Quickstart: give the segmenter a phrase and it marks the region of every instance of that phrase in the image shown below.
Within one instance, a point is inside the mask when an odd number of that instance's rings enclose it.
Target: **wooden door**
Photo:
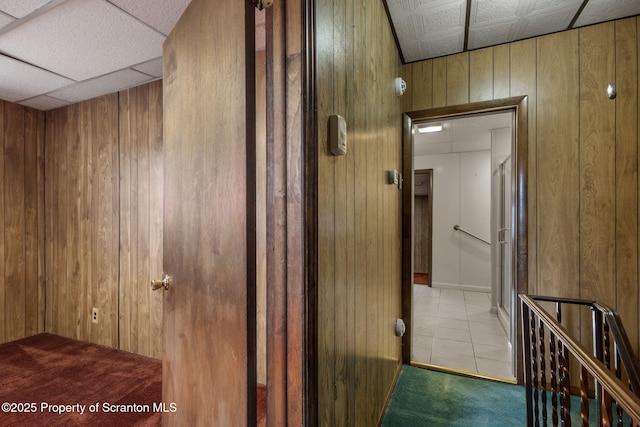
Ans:
[[[432,257],[432,176],[433,171],[430,169],[416,171],[414,177],[414,282],[431,286],[432,271],[431,273]]]
[[[256,364],[255,355],[255,180],[255,126],[254,11],[249,2],[193,0],[166,41],[164,48],[164,169],[164,270],[171,278],[170,288],[165,293],[163,339],[163,401],[167,406],[163,421],[164,425],[195,426],[234,426],[255,425]]]

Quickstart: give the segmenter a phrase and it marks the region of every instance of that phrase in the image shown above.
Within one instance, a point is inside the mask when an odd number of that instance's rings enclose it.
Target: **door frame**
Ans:
[[[267,105],[267,378],[267,425],[280,426],[313,426],[317,425],[317,279],[317,123],[316,107],[315,4],[313,0],[283,0],[266,8],[265,26],[267,45],[266,49]]]
[[[427,188],[428,186],[427,193],[428,198],[427,205],[427,210],[429,213],[429,221],[427,225],[429,232],[429,250],[427,262],[428,286],[432,288],[432,273],[433,235],[432,237],[433,229],[433,169],[422,169],[413,171],[414,175],[427,175],[428,177]],[[414,243],[412,246],[412,255],[415,261],[415,235],[414,237]],[[414,204],[415,202],[415,190],[414,192]]]
[[[515,97],[415,111],[403,114],[403,175],[404,179],[403,192],[402,225],[402,249],[404,254],[402,264],[402,313],[406,328],[402,348],[403,363],[407,364],[411,362],[413,259],[413,241],[412,237],[414,152],[412,126],[415,121],[450,118],[474,114],[506,111],[513,110],[515,118],[515,141],[511,152],[515,159],[514,183],[515,187],[515,224],[511,236],[514,248],[512,260],[515,291],[511,297],[515,308],[514,315],[515,329],[517,334],[513,351],[516,364],[515,376],[519,384],[524,384],[522,344],[521,308],[517,301],[517,294],[528,292],[527,187],[528,153],[528,95]]]

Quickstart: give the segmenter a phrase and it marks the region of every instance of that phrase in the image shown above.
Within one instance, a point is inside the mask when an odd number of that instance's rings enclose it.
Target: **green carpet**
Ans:
[[[521,386],[443,373],[405,365],[402,368],[385,414],[382,427],[458,427],[505,427],[526,426],[526,413],[525,388]],[[572,396],[572,425],[581,425],[579,412],[580,402],[576,396]],[[595,426],[595,404],[591,401],[590,424]],[[547,396],[550,412],[550,395]],[[550,414],[548,423],[552,424]]]
[[[445,426],[449,427],[518,426],[526,426],[524,388],[519,386],[437,372],[409,366],[403,366],[386,412],[382,425],[384,427],[412,427],[427,426],[432,427]]]

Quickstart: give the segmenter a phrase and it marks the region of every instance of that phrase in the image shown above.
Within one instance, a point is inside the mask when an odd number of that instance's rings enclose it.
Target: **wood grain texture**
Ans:
[[[401,67],[382,3],[326,0],[316,4],[318,96],[318,335],[319,425],[374,425],[379,420],[400,359],[399,341],[393,334],[392,323],[400,314],[400,193],[398,188],[385,184],[385,170],[401,168],[401,141],[399,117],[403,100],[396,95],[392,85],[385,84],[401,74]],[[347,120],[347,155],[336,157],[329,154],[326,122],[331,114],[342,114]]]
[[[447,75],[447,57],[442,57],[433,59],[433,78],[432,91],[433,97],[432,104],[432,108],[443,107],[447,105],[448,94],[447,93],[448,88]]]
[[[493,97],[528,95],[528,195],[528,279],[530,293],[555,296],[597,298],[611,305],[621,313],[637,352],[640,339],[638,309],[640,305],[638,213],[638,145],[640,116],[638,110],[638,50],[640,45],[638,17],[488,48],[493,52]],[[413,104],[420,102],[421,93],[414,94],[416,76],[422,73],[421,68],[433,62],[433,89],[443,84],[435,71],[435,60],[406,64],[407,72],[412,72],[414,83],[408,90]],[[575,337],[587,337],[591,322],[580,323],[578,315],[572,314],[571,330]],[[459,77],[470,82],[482,81],[490,66],[470,67],[469,75]],[[618,97],[613,101],[606,98],[606,87],[609,82],[617,83]],[[471,92],[481,91],[472,82]],[[457,82],[448,81],[448,86],[455,86]]]
[[[3,182],[0,188],[0,284],[0,343],[22,338],[36,334],[44,325],[44,301],[42,293],[44,289],[44,278],[42,270],[44,251],[44,228],[41,222],[44,206],[42,180],[44,169],[41,156],[44,146],[44,115],[37,110],[0,100],[0,176]]]
[[[266,133],[266,51],[258,51],[256,55],[256,210],[256,307],[257,331],[256,335],[257,361],[257,380],[259,384],[266,384],[267,376],[266,347],[267,343],[266,332],[266,320],[267,316],[266,307],[267,274],[266,223],[266,194],[267,190],[266,179],[267,174]]]
[[[638,60],[637,41],[638,37],[637,22],[635,18],[615,22],[615,74],[615,81],[619,92],[615,101],[615,168],[616,172],[615,181],[615,270],[616,300],[614,306],[619,311],[633,347],[637,350],[640,337],[637,301],[640,293],[638,263],[638,242],[640,237],[638,233],[638,150]]]
[[[163,298],[161,293],[151,291],[149,281],[162,276],[162,250],[163,170],[162,147],[162,82],[156,82],[119,92],[119,160],[120,164],[119,187],[120,206],[119,213],[119,238],[120,242],[119,267],[119,333],[121,349],[160,359],[162,351],[161,331]]]
[[[473,51],[469,53],[469,70],[470,74],[469,83],[469,102],[475,102],[484,101],[493,99],[493,65],[494,60],[493,55],[495,51],[491,48],[487,48]]]
[[[164,293],[163,398],[176,403],[180,411],[162,416],[164,425],[256,425],[255,293],[255,50],[253,45],[254,11],[249,3],[235,2],[214,3],[204,0],[193,0],[164,43],[164,186],[165,202],[163,250],[164,269],[173,279],[172,290]]]
[[[287,336],[287,263],[288,257],[286,240],[287,236],[287,148],[288,144],[287,91],[293,89],[288,84],[288,63],[281,59],[287,56],[287,44],[285,32],[287,18],[285,2],[277,2],[267,10],[266,28],[267,39],[271,41],[271,49],[267,50],[267,91],[267,145],[266,149],[267,163],[266,225],[267,273],[267,322],[267,425],[286,425],[288,416],[287,397],[287,364],[289,358]]]
[[[118,126],[117,93],[56,110],[47,112],[47,149],[45,154],[46,172],[45,184],[47,189],[45,217],[49,235],[47,249],[46,275],[47,315],[46,330],[56,334],[118,348],[118,190]],[[90,319],[92,307],[99,309],[99,324],[92,324]]]
[[[4,308],[5,320],[5,336],[8,341],[26,336],[25,320],[26,316],[25,246],[26,242],[24,231],[25,197],[24,140],[25,120],[24,107],[16,104],[8,103],[5,107],[5,135],[10,135],[4,142],[4,169],[3,190],[5,206],[4,219],[4,264],[5,304]]]
[[[494,47],[493,60],[493,67],[494,89],[493,99],[498,99],[505,98],[510,96],[510,81],[509,77],[510,73],[510,45],[502,45]]]
[[[409,66],[409,71],[403,74],[411,76],[411,82],[407,81],[407,86],[413,88],[403,95],[403,103],[405,98],[411,99],[411,108],[404,111],[413,111],[431,108],[433,105],[433,86],[434,60],[428,60],[410,65],[404,65],[405,69]]]
[[[580,70],[580,160],[580,270],[579,281],[581,298],[595,300],[609,306],[615,305],[616,295],[603,284],[615,285],[615,273],[616,211],[616,171],[615,104],[606,95],[606,83],[615,79],[615,32],[614,23],[608,23],[579,29]],[[581,330],[582,342],[591,348],[592,332],[585,326]],[[591,324],[591,313],[582,313],[582,323],[586,326]]]
[[[447,105],[465,104],[469,102],[469,52],[448,56],[446,57],[447,71],[446,77],[447,97]]]
[[[430,244],[428,221],[428,199],[424,196],[416,196],[414,204],[415,214],[414,231],[415,229],[414,266],[415,272],[425,273],[429,273]]]

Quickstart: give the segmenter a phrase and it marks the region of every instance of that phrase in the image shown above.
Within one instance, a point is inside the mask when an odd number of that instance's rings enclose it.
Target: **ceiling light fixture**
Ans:
[[[442,123],[432,123],[434,124],[429,124],[420,126],[419,124],[418,128],[418,132],[421,133],[426,133],[439,132],[443,130],[443,127]]]

